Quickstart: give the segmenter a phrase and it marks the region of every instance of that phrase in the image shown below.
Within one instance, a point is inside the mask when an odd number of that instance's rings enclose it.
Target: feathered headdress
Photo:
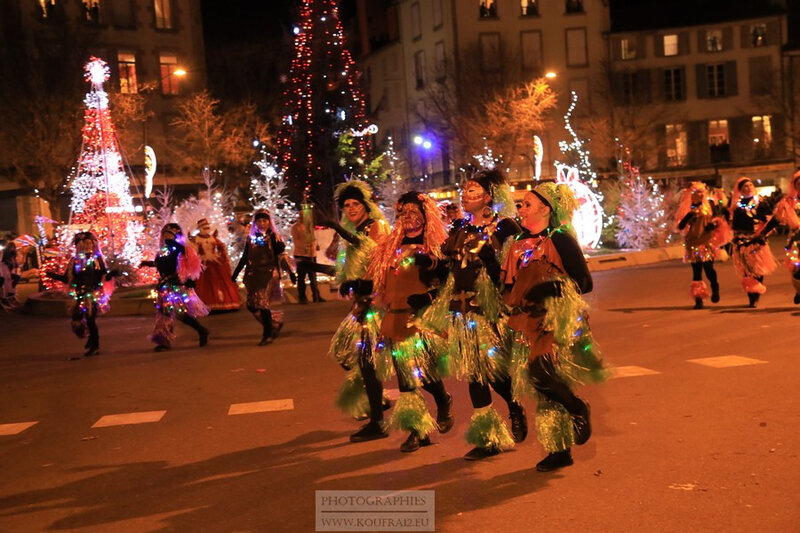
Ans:
[[[430,196],[416,191],[411,191],[402,195],[398,200],[395,206],[396,217],[394,227],[389,235],[379,243],[374,256],[378,260],[373,260],[368,267],[367,277],[372,279],[375,293],[381,294],[385,288],[386,274],[390,264],[401,244],[405,233],[400,216],[403,206],[410,204],[416,204],[420,209],[424,217],[423,228],[423,243],[428,252],[436,259],[442,259],[441,246],[447,238],[447,232],[436,203]]]
[[[366,183],[359,180],[352,180],[339,184],[336,188],[334,194],[338,205],[341,210],[346,200],[353,199],[361,203],[365,206],[368,216],[372,219],[385,222],[385,218],[378,205],[374,202],[371,187]],[[343,213],[340,224],[349,231],[355,232],[355,226]]]
[[[549,227],[554,230],[559,229],[568,233],[574,237],[576,234],[572,224],[572,218],[574,213],[578,207],[578,202],[569,186],[565,184],[558,184],[550,182],[544,182],[533,189],[532,193],[536,195],[542,200],[551,208]]]
[[[682,193],[678,208],[676,213],[674,222],[676,227],[691,209],[692,203],[692,194],[697,191],[702,191],[703,195],[703,199],[699,211],[701,215],[710,216],[713,212],[709,200],[709,194],[708,187],[703,182],[695,181],[690,184]]]
[[[502,218],[513,218],[516,214],[516,210],[510,188],[502,171],[496,168],[489,170],[481,170],[468,179],[474,181],[480,185],[492,197],[492,210]]]

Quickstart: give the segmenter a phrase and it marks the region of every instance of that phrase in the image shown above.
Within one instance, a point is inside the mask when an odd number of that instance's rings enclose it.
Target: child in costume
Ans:
[[[271,308],[284,300],[280,285],[281,271],[282,267],[288,272],[293,283],[296,279],[289,265],[285,251],[286,245],[274,229],[269,213],[264,210],[257,210],[254,215],[249,237],[240,260],[233,273],[231,280],[235,281],[244,267],[244,282],[247,292],[246,307],[262,325],[262,336],[258,345],[263,346],[271,343],[283,327],[283,312]]]
[[[371,190],[366,183],[356,180],[351,180],[338,186],[335,193],[337,203],[343,214],[340,223],[329,220],[319,222],[335,230],[345,243],[337,258],[337,280],[340,284],[340,295],[353,299],[352,309],[339,326],[332,339],[329,352],[347,372],[344,382],[338,393],[337,405],[346,413],[358,418],[367,410],[370,421],[350,437],[351,442],[361,442],[388,437],[383,418],[383,410],[388,409],[389,403],[383,397],[382,382],[390,377],[392,366],[385,352],[376,353],[375,348],[381,327],[381,313],[372,308],[371,285],[363,279],[378,243],[388,234],[388,226],[382,213],[373,200]]]
[[[212,231],[211,225],[205,217],[197,222],[198,234],[190,239],[191,244],[201,259],[203,266],[203,270],[196,283],[195,291],[206,306],[212,311],[237,310],[241,304],[237,286],[231,279],[231,267],[226,245]]]
[[[112,275],[107,269],[97,239],[93,233],[86,231],[75,234],[73,241],[75,253],[68,263],[64,275],[48,273],[52,278],[63,282],[68,286],[71,299],[69,306],[72,330],[78,338],[88,337],[85,356],[96,356],[99,352],[99,332],[96,322],[97,315],[106,313],[109,309],[109,301],[113,290]]]
[[[209,331],[200,324],[196,317],[208,315],[208,309],[195,292],[193,288],[202,271],[202,261],[191,246],[187,246],[182,230],[178,224],[168,223],[161,230],[160,241],[161,249],[153,261],[143,261],[140,265],[154,267],[158,270],[159,278],[157,284],[156,315],[153,333],[147,338],[156,345],[155,351],[163,351],[171,349],[176,337],[174,330],[175,318],[193,329],[198,333],[200,347],[207,345]]]
[[[717,274],[714,268],[714,262],[719,248],[731,240],[732,232],[724,216],[716,210],[717,206],[710,200],[708,188],[701,182],[694,182],[683,192],[675,218],[677,229],[684,232],[684,262],[691,264],[693,275],[690,293],[695,302],[695,309],[703,309],[703,299],[710,297],[713,303],[719,302],[720,296]],[[701,277],[704,271],[711,287],[711,292]]]
[[[764,276],[774,271],[777,267],[777,263],[766,241],[766,233],[761,233],[772,210],[757,193],[753,183],[747,176],[738,179],[734,185],[730,208],[731,224],[734,233],[733,242],[733,261],[735,270],[740,277],[742,286],[748,297],[749,307],[755,308],[761,294],[765,293]]]
[[[592,280],[580,246],[571,227],[571,217],[578,203],[568,186],[563,184],[543,183],[525,195],[519,210],[524,231],[516,236],[503,267],[505,298],[511,313],[508,323],[515,333],[512,347],[515,381],[515,396],[532,388],[537,401],[536,427],[538,439],[549,454],[535,466],[540,471],[549,471],[572,465],[571,445],[584,444],[591,435],[589,406],[572,392],[573,385],[587,381],[601,381],[607,377],[589,329],[587,308],[580,295],[592,291]]]
[[[441,378],[447,373],[445,348],[440,337],[420,331],[413,323],[415,316],[431,304],[437,293],[437,286],[446,278],[448,271],[440,248],[447,235],[436,204],[429,196],[413,191],[402,195],[397,202],[395,227],[390,234],[379,243],[366,274],[367,279],[372,281],[376,305],[384,312],[377,354],[387,353],[391,355],[399,386],[400,394],[392,414],[390,425],[410,433],[399,449],[404,452],[411,452],[430,444],[430,433],[436,428],[441,434],[449,431],[455,423],[451,413],[452,397],[446,390]],[[437,419],[433,419],[417,387],[421,387],[432,395],[437,405]]]
[[[527,437],[527,421],[523,406],[513,399],[509,371],[508,338],[510,334],[502,314],[504,307],[499,289],[501,264],[504,248],[521,229],[513,219],[516,210],[503,173],[496,169],[479,172],[466,182],[462,195],[462,206],[467,215],[464,219],[455,220],[442,250],[448,261],[451,275],[432,306],[422,315],[419,324],[423,330],[432,330],[447,338],[448,352],[456,376],[468,378],[470,396],[474,410],[466,440],[475,446],[464,457],[468,460],[478,460],[495,455]],[[511,432],[492,405],[491,388],[507,402],[511,421]]]

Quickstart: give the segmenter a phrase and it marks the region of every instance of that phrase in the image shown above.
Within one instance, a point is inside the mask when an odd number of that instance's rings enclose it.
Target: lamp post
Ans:
[[[420,149],[419,153],[420,159],[422,176],[419,181],[425,181],[428,177],[428,162],[427,153],[434,147],[433,139],[425,134],[418,134],[413,137],[414,144]]]

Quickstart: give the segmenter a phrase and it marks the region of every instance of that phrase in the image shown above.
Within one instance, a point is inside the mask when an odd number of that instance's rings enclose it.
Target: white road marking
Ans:
[[[102,417],[92,425],[92,428],[106,427],[124,425],[128,425],[146,423],[151,423],[160,421],[167,411],[159,411],[141,412],[107,415]]]
[[[12,423],[8,424],[0,424],[0,436],[7,435],[16,435],[24,431],[29,428],[38,423],[37,420],[33,422]]]
[[[729,355],[727,356],[721,356],[686,360],[689,362],[715,368],[720,368],[762,364],[766,364],[766,361],[755,359],[734,355]]]
[[[613,367],[612,372],[612,378],[618,378],[633,377],[647,375],[653,375],[660,374],[660,372],[643,367],[631,365],[633,366],[625,366]]]
[[[280,400],[273,400],[245,403],[231,404],[227,415],[235,415],[275,411],[294,410],[293,399],[282,399]]]

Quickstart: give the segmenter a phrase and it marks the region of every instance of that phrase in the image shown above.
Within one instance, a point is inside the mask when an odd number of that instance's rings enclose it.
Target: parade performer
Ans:
[[[524,407],[513,399],[508,365],[510,356],[508,346],[510,334],[502,316],[503,304],[499,289],[501,264],[504,249],[521,229],[512,218],[515,208],[505,177],[498,169],[480,171],[466,182],[462,194],[462,206],[468,217],[455,221],[442,250],[449,263],[451,275],[436,300],[418,321],[423,330],[431,329],[447,337],[449,358],[456,375],[468,379],[470,396],[474,410],[466,440],[475,446],[464,457],[468,460],[478,460],[495,455],[527,437],[527,422]],[[507,402],[511,421],[511,435],[506,424],[493,407],[490,386]]]
[[[206,306],[212,311],[237,310],[241,304],[237,286],[231,279],[231,267],[226,245],[217,237],[216,230],[212,235],[212,229],[208,219],[204,218],[197,221],[198,234],[190,239],[191,244],[201,259],[204,269],[196,283],[195,291]]]
[[[346,413],[360,419],[363,413],[368,412],[369,421],[357,432],[350,436],[351,442],[361,442],[388,437],[383,418],[383,410],[388,408],[389,403],[383,396],[382,382],[390,376],[392,367],[385,351],[377,354],[375,348],[381,325],[381,313],[372,308],[371,285],[363,280],[377,245],[388,233],[388,226],[382,213],[373,200],[371,190],[366,183],[356,180],[351,180],[338,186],[335,193],[337,203],[343,214],[340,223],[327,219],[319,222],[334,229],[345,243],[337,258],[337,280],[340,284],[340,294],[353,300],[351,311],[340,324],[332,339],[329,352],[347,372],[344,382],[339,391],[336,404]]]
[[[742,286],[748,296],[750,308],[755,308],[761,294],[765,293],[764,276],[774,271],[777,267],[777,263],[766,241],[766,233],[761,233],[772,210],[757,193],[753,183],[748,177],[741,177],[735,182],[731,200],[731,226],[734,232],[733,243],[733,261],[736,272],[740,276]]]
[[[703,309],[703,299],[710,297],[713,303],[719,302],[720,298],[718,278],[714,266],[714,262],[720,247],[728,243],[732,238],[732,232],[726,218],[720,212],[715,203],[711,201],[707,186],[701,182],[693,182],[683,191],[675,218],[677,230],[684,232],[684,262],[691,264],[693,275],[690,293],[695,303],[694,309]],[[709,282],[711,290],[702,279],[703,271]]]
[[[234,271],[232,278],[234,282],[244,267],[244,284],[247,291],[246,307],[262,326],[262,336],[258,345],[263,346],[271,343],[283,327],[283,312],[271,308],[284,300],[280,285],[281,271],[286,269],[293,283],[297,280],[288,262],[288,258],[285,252],[286,245],[275,230],[268,212],[260,209],[255,212],[251,226],[250,233],[241,258]]]
[[[96,236],[88,231],[76,233],[72,241],[75,247],[75,254],[69,261],[64,274],[48,273],[50,277],[66,284],[69,290],[70,302],[68,310],[71,317],[71,328],[78,338],[88,337],[85,347],[85,356],[93,356],[99,354],[99,332],[96,322],[97,315],[106,313],[109,309],[110,296],[113,291],[112,275],[107,269]]]
[[[788,192],[777,204],[773,212],[774,216],[762,232],[764,234],[770,231],[778,222],[788,227],[789,235],[785,249],[786,253],[785,266],[789,271],[795,294],[793,300],[795,304],[800,304],[800,170],[793,175]]]
[[[573,464],[570,446],[584,444],[591,435],[589,405],[571,391],[575,384],[606,379],[606,373],[589,329],[587,307],[580,296],[592,290],[592,280],[584,257],[571,225],[572,215],[578,204],[569,187],[563,184],[543,183],[524,196],[520,211],[523,231],[512,244],[503,267],[504,295],[511,312],[508,324],[515,331],[512,349],[516,396],[532,388],[537,401],[536,427],[538,439],[549,454],[535,466],[540,471],[549,471]]]
[[[395,226],[390,234],[378,244],[366,275],[367,279],[372,281],[376,305],[384,312],[377,349],[378,357],[385,353],[390,354],[397,376],[400,394],[391,417],[390,426],[410,433],[399,449],[404,452],[411,452],[430,444],[430,434],[435,428],[441,433],[449,432],[454,422],[451,412],[452,396],[448,394],[441,379],[447,372],[446,349],[440,336],[422,332],[413,325],[414,316],[430,305],[437,293],[437,287],[447,277],[448,271],[440,247],[448,235],[433,198],[415,191],[402,194],[397,203]],[[417,387],[421,387],[432,395],[437,405],[437,419],[433,419]]]
[[[178,224],[168,223],[162,228],[160,236],[160,250],[153,261],[143,261],[140,266],[156,267],[159,277],[157,284],[156,315],[153,333],[147,338],[156,345],[155,351],[163,351],[171,349],[176,337],[173,320],[177,319],[192,328],[198,333],[200,347],[207,345],[209,332],[196,318],[208,315],[208,309],[194,291],[194,286],[202,271],[202,261],[191,246],[187,246],[182,230]]]

